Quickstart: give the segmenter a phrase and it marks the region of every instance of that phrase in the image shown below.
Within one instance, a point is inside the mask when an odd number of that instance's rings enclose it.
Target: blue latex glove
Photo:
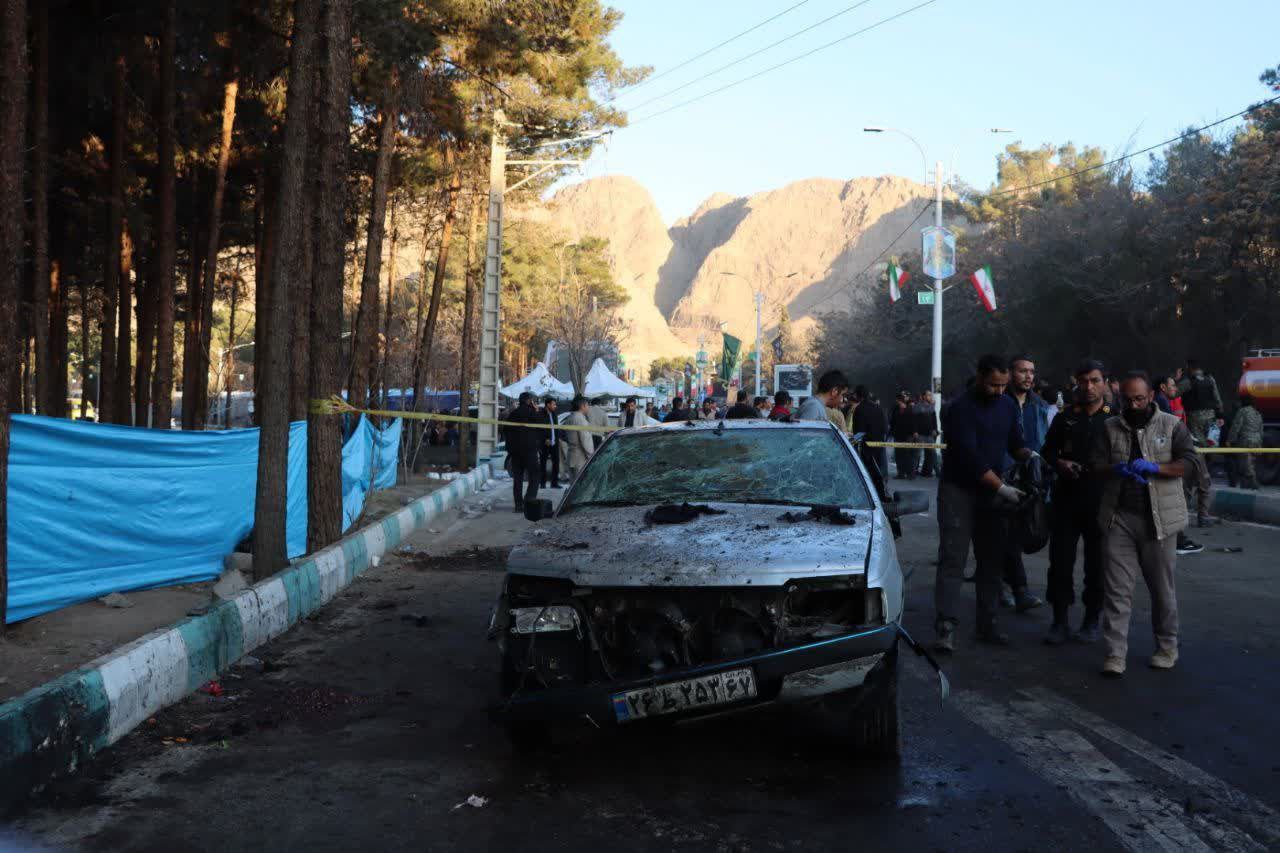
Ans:
[[[1149,483],[1136,468],[1134,463],[1118,463],[1113,466],[1113,471],[1118,475],[1133,480],[1142,485],[1146,485]],[[1146,460],[1136,460],[1140,462]]]
[[[1158,464],[1144,458],[1140,458],[1129,464],[1131,469],[1136,475],[1146,476],[1155,474],[1159,472],[1159,466]]]

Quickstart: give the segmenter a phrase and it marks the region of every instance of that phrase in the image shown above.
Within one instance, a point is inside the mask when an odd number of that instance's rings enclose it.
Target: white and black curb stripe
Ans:
[[[276,637],[333,598],[371,565],[371,560],[398,546],[402,540],[477,490],[489,478],[489,464],[483,464],[439,490],[419,498],[397,512],[312,555],[205,612],[146,635],[78,669],[0,705],[0,811],[7,809],[52,779],[75,771],[86,759],[115,742],[158,711],[184,698],[255,648]]]

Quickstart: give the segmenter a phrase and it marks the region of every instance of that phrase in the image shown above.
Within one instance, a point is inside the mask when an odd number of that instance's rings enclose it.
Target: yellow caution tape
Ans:
[[[603,427],[588,425],[537,423],[525,423],[438,413],[391,410],[366,409],[355,407],[338,396],[327,400],[314,399],[310,401],[309,413],[324,415],[345,414],[361,414],[384,417],[459,423],[484,424],[521,428],[530,428],[563,431],[576,431],[600,433],[608,433],[622,428],[611,426]]]
[[[419,420],[436,420],[444,422],[482,424],[523,428],[600,433],[609,433],[623,428],[616,426],[607,426],[537,423],[526,423],[438,413],[392,410],[365,409],[356,407],[339,397],[334,397],[327,400],[311,399],[309,410],[312,414],[331,415],[344,413]],[[1280,453],[1280,447],[1252,448],[1219,447],[1207,448],[1196,447],[1196,452],[1204,454],[1221,454]],[[865,446],[875,448],[912,449],[945,449],[946,445],[942,443],[904,442],[862,442]]]
[[[863,441],[865,446],[876,448],[915,449],[945,449],[946,445],[939,443],[905,442],[875,442]]]

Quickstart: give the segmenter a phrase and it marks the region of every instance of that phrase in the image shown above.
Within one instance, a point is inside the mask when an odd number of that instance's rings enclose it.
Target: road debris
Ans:
[[[124,595],[117,592],[114,592],[98,599],[100,603],[108,607],[121,609],[133,607],[134,603]]]
[[[465,807],[477,808],[477,809],[485,807],[488,802],[487,798],[472,794],[464,802],[459,803],[452,807],[451,811],[456,811]]]
[[[224,688],[218,680],[212,680],[207,683],[198,689],[198,692],[211,696],[220,697],[225,694]]]

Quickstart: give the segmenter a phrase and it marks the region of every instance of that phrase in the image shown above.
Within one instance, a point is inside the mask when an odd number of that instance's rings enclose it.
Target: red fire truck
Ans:
[[[1280,349],[1260,349],[1249,352],[1242,364],[1242,373],[1238,389],[1240,393],[1249,393],[1254,399],[1256,407],[1263,416],[1264,424],[1264,447],[1280,447]],[[1262,454],[1255,457],[1259,479],[1264,484],[1280,484],[1280,454]]]

